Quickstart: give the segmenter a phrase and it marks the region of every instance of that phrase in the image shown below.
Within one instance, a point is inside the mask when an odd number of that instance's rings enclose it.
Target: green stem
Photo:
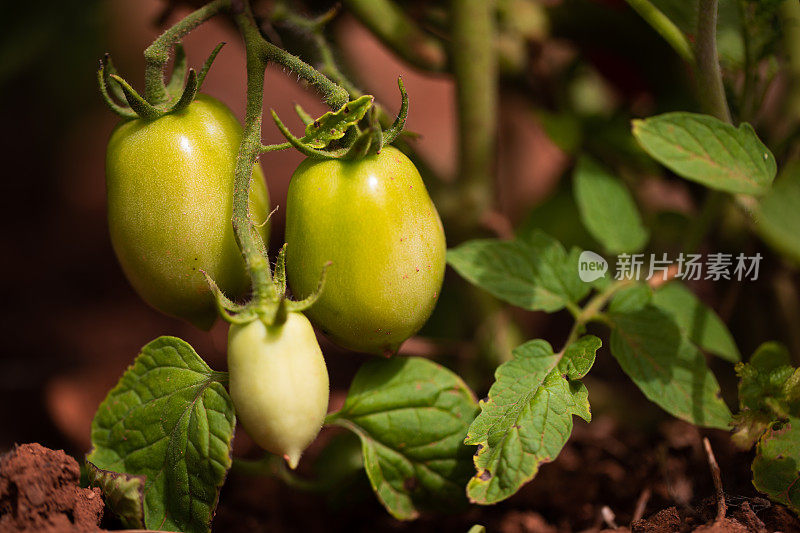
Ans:
[[[795,0],[785,0],[780,7],[781,27],[783,34],[783,42],[787,57],[787,70],[790,86],[790,92],[788,96],[788,107],[793,119],[800,118],[800,4]]]
[[[387,46],[403,59],[413,65],[422,69],[433,71],[441,71],[446,67],[447,55],[444,47],[440,41],[420,28],[393,0],[344,0],[344,4],[359,20],[363,24]],[[493,2],[487,0],[481,0],[489,5]]]
[[[697,63],[697,78],[699,95],[706,112],[728,123],[732,123],[731,117],[727,102],[717,50],[716,34],[718,7],[718,0],[699,0],[697,35],[697,41],[695,47],[695,52]]]
[[[596,321],[604,321],[605,315],[603,315],[602,310],[616,293],[625,288],[634,284],[633,280],[624,279],[615,281],[604,290],[590,299],[577,315],[575,321],[566,341],[563,346],[562,353],[580,336],[589,322]]]
[[[661,11],[648,0],[627,0],[628,4],[658,33],[662,36],[665,40],[678,54],[683,59],[688,63],[693,64],[695,60],[694,54],[686,37],[682,31]]]
[[[152,43],[144,52],[145,60],[145,98],[150,104],[157,105],[167,101],[169,97],[166,88],[164,77],[165,66],[169,59],[172,48],[186,35],[198,26],[216,14],[230,7],[231,0],[213,0],[190,14],[167,30]]]
[[[451,61],[456,81],[458,124],[458,171],[460,195],[455,198],[465,226],[474,227],[491,205],[496,143],[497,94],[498,89],[495,47],[494,2],[486,0],[451,0],[452,33]]]
[[[246,114],[243,137],[239,149],[235,171],[233,210],[233,225],[235,236],[243,255],[253,283],[254,297],[259,303],[273,300],[271,274],[263,243],[249,216],[249,195],[253,168],[263,147],[261,143],[261,130],[263,106],[263,83],[267,63],[273,61],[291,69],[321,93],[326,103],[335,110],[342,106],[350,99],[347,92],[305,62],[266,41],[262,36],[256,24],[249,5],[246,0],[239,9],[234,9],[234,19],[244,39],[246,51],[247,90]]]

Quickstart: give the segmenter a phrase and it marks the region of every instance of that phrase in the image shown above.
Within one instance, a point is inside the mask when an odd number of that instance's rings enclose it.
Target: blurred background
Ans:
[[[189,6],[157,0],[65,0],[46,2],[4,2],[0,10],[0,94],[2,181],[0,286],[4,297],[0,317],[0,453],[18,443],[35,441],[81,458],[90,446],[90,425],[95,409],[145,343],[160,335],[175,335],[188,341],[213,369],[225,369],[226,324],[220,322],[208,333],[154,311],[139,299],[124,278],[110,245],[105,210],[104,160],[106,142],[118,118],[104,106],[96,86],[96,71],[103,53],[110,52],[120,73],[137,87],[143,86],[143,51],[164,27],[189,13]],[[633,161],[639,170],[636,177],[625,176],[653,226],[654,248],[675,249],[697,209],[700,187],[667,177],[641,153],[629,133],[629,118],[678,109],[696,111],[691,74],[679,57],[621,0],[519,1],[530,6],[523,21],[497,16],[504,36],[499,43],[501,79],[493,218],[479,234],[510,236],[516,227],[542,227],[568,245],[594,246],[578,220],[567,179],[577,147],[599,156]],[[594,453],[603,466],[576,501],[588,501],[621,484],[638,463],[646,472],[676,468],[690,478],[694,459],[675,464],[628,456],[627,449],[648,450],[655,441],[686,450],[702,464],[698,431],[675,422],[648,405],[615,365],[602,356],[587,383],[598,416],[591,431],[576,420],[576,440],[549,473],[546,466],[537,487],[518,497],[529,503],[566,480],[557,478]],[[420,71],[399,59],[344,9],[332,23],[331,33],[339,47],[341,64],[393,114],[399,107],[396,77],[402,75],[411,100],[407,128],[421,136],[411,144],[425,165],[432,193],[457,178],[455,87],[450,75]],[[480,397],[486,393],[495,366],[510,356],[510,348],[534,336],[562,343],[571,324],[564,316],[512,311],[489,301],[479,315],[463,303],[476,295],[450,271],[437,311],[421,335],[404,345],[403,352],[435,357],[463,375]],[[781,316],[797,316],[796,272],[758,286],[699,285],[693,288],[726,319],[744,355],[765,339],[784,340],[799,353],[797,328],[757,312],[753,305],[790,309]],[[213,19],[184,39],[190,65],[199,65],[219,41],[227,42],[207,78],[203,90],[228,104],[242,120],[244,107],[244,55],[240,38],[226,19]],[[314,116],[326,110],[320,99],[278,68],[270,67],[265,80],[264,110],[275,109],[287,124],[299,130],[292,104],[299,103]],[[273,251],[283,242],[283,206],[289,178],[302,156],[290,149],[261,158],[276,214],[270,244]],[[367,356],[344,352],[323,340],[333,388],[332,409],[342,402],[351,377]],[[220,511],[223,525],[244,519],[262,501],[234,479],[224,491],[239,494],[239,503]],[[744,222],[727,212],[719,251],[760,251],[763,245],[739,237]],[[661,481],[655,497],[667,502],[677,489],[685,499],[710,487],[710,478],[693,489]],[[733,369],[716,361],[713,367],[730,399],[736,396]],[[235,454],[253,457],[258,453],[241,429],[235,441]],[[367,494],[364,505],[388,527],[397,528]],[[280,134],[270,120],[264,120],[263,142],[281,142]],[[765,92],[760,122],[770,122],[770,102],[781,87]],[[722,33],[726,53],[736,54],[740,47],[733,35]],[[305,2],[310,12],[322,13],[334,2]],[[574,511],[590,526],[597,508],[578,509]],[[770,280],[781,265],[765,261],[762,275]],[[641,489],[636,480],[620,499],[635,500]],[[601,438],[613,443],[598,452],[588,443]],[[748,487],[746,471],[729,475]],[[425,2],[405,1],[410,10],[425,8]],[[275,498],[280,485],[261,482]],[[264,513],[291,514],[270,506]]]

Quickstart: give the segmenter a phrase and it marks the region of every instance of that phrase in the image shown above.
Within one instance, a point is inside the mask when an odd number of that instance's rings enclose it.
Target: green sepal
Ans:
[[[348,149],[342,158],[349,160],[357,160],[361,159],[371,152],[370,149],[375,139],[376,135],[381,131],[371,127],[362,132]]]
[[[407,118],[409,103],[408,95],[405,88],[401,77],[398,77],[398,85],[401,95],[401,106],[397,117],[391,127],[384,131],[382,137],[382,145],[389,145],[396,140],[403,130]]]
[[[273,286],[277,298],[281,298],[286,292],[287,284],[286,279],[285,260],[285,256],[287,244],[285,242],[278,253],[273,276]]]
[[[372,134],[371,145],[368,151],[369,154],[379,154],[383,146],[383,133],[380,126],[379,117],[377,112],[374,108],[369,111],[369,121],[370,125],[369,130]]]
[[[202,86],[208,72],[217,56],[226,43],[221,41],[212,51],[209,56],[204,63],[197,78],[198,92]]]
[[[335,151],[319,150],[305,144],[302,139],[295,137],[282,122],[275,111],[271,110],[272,117],[281,134],[288,140],[288,142],[300,152],[308,157],[330,159],[336,159],[340,158],[346,154],[346,150],[341,149]]]
[[[153,120],[163,115],[163,111],[159,110],[148,102],[140,95],[122,78],[115,74],[111,74],[110,78],[117,82],[121,88],[130,107],[139,117],[148,120]]]
[[[188,63],[184,47],[180,41],[175,46],[174,66],[168,82],[166,86],[166,90],[172,101],[177,100],[182,93],[183,81],[187,73]]]
[[[293,312],[301,312],[309,308],[318,300],[322,293],[324,288],[328,269],[332,264],[332,262],[328,260],[323,266],[318,285],[316,290],[310,295],[304,299],[299,301],[286,301],[287,310]]]
[[[187,80],[181,97],[169,111],[170,112],[177,112],[186,108],[195,98],[199,89],[199,84],[198,77],[194,69],[190,68]]]
[[[112,74],[116,75],[116,71],[112,64],[110,54],[106,53],[100,62],[100,67],[97,72],[97,79],[100,92],[105,102],[113,112],[125,118],[137,118],[136,113],[128,107],[119,105],[112,96],[113,95],[121,100],[126,99],[118,84],[109,84],[110,77]]]
[[[296,113],[304,125],[307,126],[313,123],[314,121],[313,117],[302,108],[299,104],[295,103],[294,105],[294,109]]]

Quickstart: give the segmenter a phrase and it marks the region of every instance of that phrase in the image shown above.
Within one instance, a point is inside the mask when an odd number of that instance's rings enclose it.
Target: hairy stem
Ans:
[[[474,227],[491,205],[496,142],[497,93],[498,89],[496,56],[495,51],[494,2],[486,0],[451,0],[452,44],[451,56],[453,71],[456,79],[458,124],[458,186],[461,193],[457,199],[459,210],[467,219],[463,221],[467,227]]]
[[[424,31],[391,0],[344,0],[344,4],[359,20],[363,24],[387,46],[403,59],[413,65],[426,70],[437,71],[443,70],[446,65],[447,55],[444,47],[438,39]],[[483,0],[487,3],[493,3],[488,0]]]
[[[198,26],[216,14],[230,7],[230,0],[213,0],[187,16],[167,30],[152,43],[144,52],[145,60],[145,98],[150,104],[157,105],[165,102],[168,98],[164,76],[165,66],[169,59],[172,48],[186,35]]]
[[[682,31],[661,11],[648,0],[627,0],[628,4],[675,50],[682,59],[689,63],[694,63],[695,57],[688,40]]]
[[[256,300],[267,301],[272,297],[272,282],[269,263],[264,251],[264,245],[249,216],[249,192],[252,179],[252,170],[262,150],[261,133],[263,102],[263,85],[266,66],[272,60],[294,71],[322,94],[324,100],[332,109],[337,109],[347,103],[349,99],[347,91],[295,56],[267,42],[258,29],[247,1],[241,4],[237,3],[232,11],[237,25],[245,42],[246,54],[247,88],[246,114],[243,138],[240,145],[235,170],[233,209],[233,225],[236,238],[251,276]]]
[[[697,76],[699,96],[706,112],[728,123],[732,122],[726,98],[717,50],[716,35],[718,4],[718,0],[699,0],[697,39],[695,50],[697,66]]]

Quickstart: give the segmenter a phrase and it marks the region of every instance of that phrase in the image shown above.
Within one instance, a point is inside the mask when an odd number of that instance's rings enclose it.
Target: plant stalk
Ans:
[[[648,0],[627,0],[628,4],[675,50],[682,59],[691,64],[695,63],[695,57],[689,42],[683,32],[660,10]]]
[[[718,0],[699,0],[697,35],[697,41],[695,47],[695,53],[697,65],[697,79],[699,96],[706,112],[727,123],[732,123],[731,117],[727,102],[717,50],[717,42],[716,35],[718,8]]]
[[[493,186],[497,129],[496,123],[498,96],[497,65],[495,47],[494,1],[489,0],[451,0],[452,38],[451,60],[456,81],[458,125],[458,177],[457,186],[460,193],[455,200],[462,219],[459,225],[467,229],[476,227],[493,202],[492,192]]]

